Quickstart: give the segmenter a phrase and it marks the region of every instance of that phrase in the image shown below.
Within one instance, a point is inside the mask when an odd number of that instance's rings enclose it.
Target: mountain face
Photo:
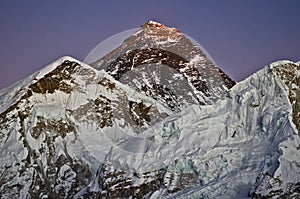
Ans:
[[[185,35],[174,28],[170,28],[156,22],[150,21],[142,26],[132,35],[124,41],[122,45],[91,65],[97,69],[103,69],[117,80],[132,87],[136,90],[165,104],[172,110],[177,112],[190,104],[211,104],[226,95],[226,92],[236,83],[213,63],[201,49],[193,43]]]
[[[152,99],[137,93],[133,90],[117,82],[103,71],[98,71],[69,57],[63,57],[44,70],[32,76],[30,83],[20,84],[13,88],[13,104],[1,113],[0,118],[2,172],[1,182],[5,182],[1,187],[0,191],[2,196],[21,198],[27,194],[31,197],[36,198],[48,195],[50,197],[67,197],[76,193],[83,186],[87,186],[88,181],[93,175],[93,167],[99,165],[99,161],[105,161],[102,157],[109,152],[111,146],[116,145],[135,134],[139,133],[168,116],[170,112]],[[1,95],[1,101],[5,107],[8,100],[5,92],[5,96]],[[95,150],[96,159],[84,147]],[[96,151],[101,151],[98,155]],[[81,131],[85,133],[80,135]]]
[[[0,92],[0,198],[142,198],[146,199],[169,198],[300,198],[300,140],[299,136],[300,124],[299,118],[300,64],[286,61],[272,63],[243,81],[236,84],[222,72],[203,54],[196,64],[190,60],[200,56],[201,50],[187,41],[188,48],[182,56],[171,49],[172,45],[178,45],[173,49],[178,49],[186,38],[175,29],[171,29],[154,22],[148,22],[134,35],[130,37],[118,48],[91,66],[69,57],[63,57],[22,81]],[[195,84],[198,80],[204,84],[198,88]],[[211,81],[219,78],[223,81]],[[144,47],[147,42],[150,48]],[[179,40],[172,43],[172,39]]]

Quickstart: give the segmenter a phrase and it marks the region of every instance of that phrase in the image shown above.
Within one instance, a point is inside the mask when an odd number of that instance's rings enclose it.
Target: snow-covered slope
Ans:
[[[225,97],[210,105],[200,105],[196,102],[176,113],[170,110],[163,101],[151,98],[117,81],[104,71],[99,71],[70,57],[63,57],[39,72],[10,88],[0,92],[1,111],[0,118],[0,196],[6,198],[151,198],[222,198],[299,197],[300,171],[300,141],[298,131],[298,84],[299,64],[285,61],[274,63],[234,86]]]
[[[139,194],[140,187],[147,186],[148,196],[154,198],[232,198],[259,197],[269,194],[288,197],[292,196],[299,197],[299,193],[294,193],[293,190],[299,190],[300,175],[299,160],[299,136],[292,120],[293,110],[288,95],[289,91],[282,80],[270,67],[266,67],[246,80],[236,85],[230,92],[227,98],[211,106],[192,105],[179,114],[175,114],[167,118],[162,122],[144,132],[145,138],[136,138],[127,140],[111,150],[104,164],[99,169],[99,175],[93,180],[98,182],[100,189],[104,189],[102,193],[112,197],[121,197],[123,192],[127,198],[131,195]],[[277,181],[276,192],[272,192],[273,185],[265,186],[270,176]],[[300,65],[291,64],[296,68]]]
[[[143,25],[132,35],[124,41],[122,45],[91,65],[97,69],[104,69],[117,80],[132,87],[136,90],[145,94],[167,105],[172,110],[178,112],[190,104],[211,104],[218,99],[223,98],[226,93],[235,83],[231,78],[226,75],[222,70],[216,67],[212,60],[210,60],[203,50],[193,43],[185,35],[174,28],[170,28],[156,22],[150,21]]]
[[[11,88],[1,91],[0,138],[1,183],[0,196],[7,198],[24,198],[28,197],[37,198],[47,196],[51,198],[64,197],[69,197],[79,191],[81,187],[87,186],[95,170],[109,151],[110,147],[134,136],[150,126],[168,116],[171,112],[159,103],[116,81],[103,71],[98,71],[70,57],[63,57],[27,79]]]

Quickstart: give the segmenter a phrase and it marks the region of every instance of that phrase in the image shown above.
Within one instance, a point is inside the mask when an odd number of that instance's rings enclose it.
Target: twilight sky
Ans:
[[[246,1],[230,0],[201,0],[197,1],[187,0],[170,0],[160,1],[156,0],[146,1],[123,1],[111,0],[107,1],[91,0],[62,0],[41,1],[37,0],[19,1],[2,0],[0,4],[0,90],[24,78],[62,56],[67,55],[83,61],[89,52],[102,41],[113,35],[129,29],[136,28],[149,20],[159,21],[167,26],[175,27],[201,44],[209,53],[216,63],[221,68],[235,80],[240,81],[259,69],[273,61],[287,59],[294,61],[300,61],[300,0],[251,0]]]

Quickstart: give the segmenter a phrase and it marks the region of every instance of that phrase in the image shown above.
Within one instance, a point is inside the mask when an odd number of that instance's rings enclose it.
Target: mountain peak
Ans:
[[[169,27],[164,25],[163,24],[156,21],[150,20],[149,21],[145,23],[140,27],[143,28],[147,28],[154,27],[160,29],[170,29],[178,31],[176,32],[180,32],[180,31],[173,27]]]
[[[216,100],[224,97],[225,93],[236,83],[212,62],[203,51],[186,36],[175,28],[170,28],[158,22],[152,21],[148,21],[132,35],[125,40],[119,47],[102,58],[90,65],[99,70],[103,69],[117,80],[132,87],[132,88],[156,99],[160,99],[163,104],[167,104],[170,109],[178,111],[189,103],[210,104]],[[180,79],[173,79],[177,77]]]
[[[166,26],[156,21],[150,20],[143,25],[153,26],[164,27]]]

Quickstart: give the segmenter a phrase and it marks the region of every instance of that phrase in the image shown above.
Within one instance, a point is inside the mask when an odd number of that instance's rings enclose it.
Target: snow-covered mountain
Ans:
[[[62,57],[40,71],[8,88],[0,91],[0,198],[143,198],[147,199],[168,198],[300,198],[300,140],[299,136],[300,124],[299,118],[300,72],[300,63],[281,61],[271,64],[236,85],[222,73],[207,59],[208,67],[202,71],[200,62],[192,67],[202,76],[193,76],[162,62],[156,62],[155,70],[146,71],[154,65],[140,66],[130,70],[113,70],[109,67],[99,70],[70,57]],[[178,106],[172,106],[165,94],[152,85],[161,83],[166,77],[170,80],[165,88],[174,91],[174,99],[178,100]],[[207,95],[192,85],[193,78],[198,78],[212,87],[216,84],[216,90],[211,89]],[[148,26],[157,29],[160,34],[163,25],[151,22],[144,25],[136,35],[143,33]],[[152,88],[151,92],[147,90],[139,90],[139,72],[144,78],[143,83]],[[136,60],[146,57],[145,53],[154,53],[148,49],[140,48]],[[220,75],[226,78],[218,82],[209,81],[209,77]],[[104,58],[110,67],[115,59],[109,57],[113,52]],[[201,101],[199,96],[206,96],[207,101]],[[165,28],[168,30],[180,34],[176,29]],[[168,77],[163,76],[169,71],[173,73]],[[170,53],[173,51],[162,51],[161,53]],[[135,77],[135,81],[130,81],[130,77]],[[226,79],[231,83],[229,87],[226,83]],[[188,90],[180,91],[181,86]],[[123,64],[116,64],[116,69]],[[225,88],[222,94],[220,87]]]
[[[143,25],[132,35],[123,42],[122,45],[111,52],[91,65],[97,69],[104,69],[117,80],[132,87],[132,88],[168,105],[170,109],[177,112],[190,104],[198,103],[203,104],[211,104],[218,99],[222,98],[226,93],[235,83],[232,79],[228,76],[210,60],[207,54],[182,33],[176,29],[167,27],[157,22],[149,21]]]
[[[70,57],[63,57],[41,71],[10,89],[2,91],[0,97],[2,108],[0,118],[1,140],[1,164],[2,171],[1,182],[5,182],[1,187],[1,195],[9,197],[22,197],[28,193],[32,198],[40,197],[45,193],[52,197],[57,195],[64,196],[74,195],[83,186],[87,186],[88,181],[92,176],[94,167],[98,167],[113,145],[117,145],[123,141],[141,132],[150,126],[166,118],[171,112],[163,106],[152,99],[143,95],[116,81],[103,71],[98,71]],[[90,150],[95,151],[90,154]]]

